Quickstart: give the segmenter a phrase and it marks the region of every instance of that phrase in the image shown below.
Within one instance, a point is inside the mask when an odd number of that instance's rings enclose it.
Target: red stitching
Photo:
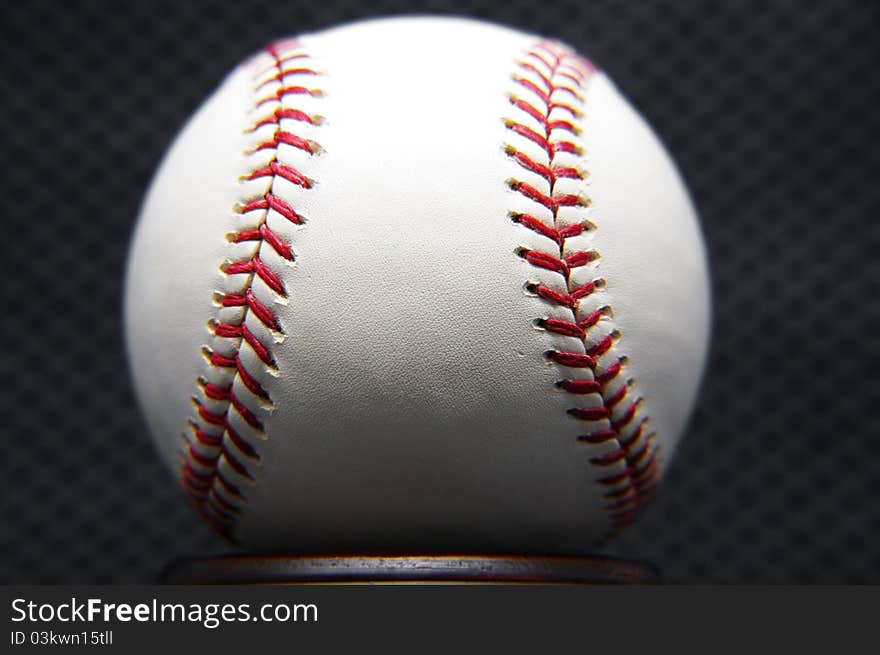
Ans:
[[[220,509],[227,517],[231,518],[240,511],[237,507],[226,501],[212,489],[210,493],[211,501],[217,503],[221,506]]]
[[[253,127],[248,130],[250,132],[268,124],[278,124],[281,119],[291,119],[315,125],[318,121],[316,117],[308,114],[300,110],[291,108],[278,108],[270,115],[257,122]]]
[[[274,291],[280,295],[285,295],[284,287],[278,276],[255,255],[254,257],[249,260],[231,262],[225,265],[224,270],[228,275],[237,274],[253,274],[260,278],[268,286]]]
[[[259,210],[271,209],[282,215],[291,222],[295,224],[302,224],[303,220],[290,205],[270,192],[259,198],[254,199],[245,204],[240,210],[240,213],[246,213],[250,211]]]
[[[281,101],[285,96],[294,95],[301,95],[320,96],[322,92],[316,89],[312,89],[302,86],[283,86],[275,92],[258,100],[254,105],[258,108],[265,104],[276,101]]]
[[[264,224],[261,224],[257,230],[244,230],[231,236],[230,240],[237,243],[247,241],[263,241],[273,248],[278,255],[283,258],[288,260],[292,260],[292,251],[289,245],[282,240],[278,235]]]
[[[570,407],[568,414],[579,421],[602,424],[578,438],[586,444],[613,444],[613,450],[589,460],[597,467],[622,468],[602,476],[597,481],[609,489],[605,494],[613,534],[628,524],[649,498],[658,474],[658,449],[653,434],[644,435],[647,418],[639,418],[640,399],[631,399],[631,381],[612,389],[610,384],[619,378],[626,358],[600,365],[599,361],[612,347],[619,335],[613,331],[596,340],[589,336],[608,309],[601,308],[578,320],[578,305],[604,281],[573,282],[572,271],[593,262],[599,255],[593,251],[571,251],[566,240],[595,227],[588,222],[559,226],[559,210],[564,207],[586,207],[590,201],[581,195],[561,192],[555,186],[560,179],[585,179],[585,173],[556,159],[560,153],[581,154],[581,145],[570,137],[579,135],[580,129],[573,120],[581,116],[584,84],[595,71],[593,65],[557,43],[542,41],[533,45],[517,63],[518,69],[512,77],[515,86],[541,101],[540,107],[527,98],[511,94],[510,102],[517,112],[538,124],[538,129],[518,120],[506,119],[504,124],[512,134],[539,147],[546,157],[538,161],[523,148],[508,143],[504,151],[522,168],[544,180],[546,190],[522,180],[512,179],[506,182],[512,190],[552,213],[552,225],[529,213],[511,213],[512,221],[556,243],[555,252],[520,247],[517,254],[532,265],[559,274],[565,282],[564,288],[553,288],[545,284],[528,284],[528,290],[548,302],[569,309],[574,320],[547,317],[537,320],[537,325],[548,331],[583,341],[585,353],[549,351],[546,357],[563,367],[591,371],[589,375],[560,380],[557,386],[575,397],[596,395],[602,404]],[[566,112],[567,117],[558,117],[558,111]]]
[[[273,161],[267,166],[256,170],[249,174],[245,179],[252,180],[264,177],[271,177],[275,176],[280,177],[304,188],[311,188],[311,181],[293,167],[281,164]]]
[[[515,213],[511,215],[514,221],[522,224],[526,227],[556,241],[557,245],[562,246],[566,238],[579,235],[588,227],[583,224],[573,224],[559,228],[549,226],[533,216],[529,214],[523,214]]]
[[[318,72],[312,69],[306,68],[283,68],[279,70],[264,82],[264,84],[273,81],[277,81],[281,82],[285,76],[292,75],[318,75]]]
[[[281,130],[277,130],[272,139],[262,143],[257,146],[256,150],[273,149],[277,149],[279,145],[286,144],[314,155],[315,149],[313,143],[295,134]]]
[[[216,476],[216,480],[224,490],[228,494],[237,498],[244,499],[243,495],[237,486],[228,481],[228,480],[222,473],[218,472]]]
[[[530,184],[520,181],[512,180],[509,184],[511,188],[532,200],[544,206],[552,211],[555,217],[560,207],[583,206],[587,206],[588,201],[582,197],[576,194],[545,194]],[[559,142],[553,145],[558,148]],[[555,184],[555,176],[552,180]]]
[[[204,401],[196,400],[196,418],[192,421],[180,473],[181,483],[198,512],[217,530],[228,536],[245,497],[241,489],[224,474],[220,462],[245,480],[253,480],[251,466],[260,459],[257,450],[237,432],[230,420],[232,410],[255,432],[263,432],[263,424],[236,393],[235,380],[251,394],[266,403],[272,403],[269,394],[241,358],[241,348],[245,343],[264,365],[274,369],[275,362],[270,350],[246,325],[245,319],[250,314],[270,331],[281,333],[282,328],[271,306],[258,298],[252,283],[258,279],[279,296],[286,296],[284,285],[279,275],[259,255],[264,245],[284,260],[293,261],[292,247],[270,228],[267,220],[270,210],[299,226],[304,221],[293,206],[274,192],[276,180],[283,180],[308,190],[314,184],[306,175],[292,166],[278,161],[277,152],[281,146],[289,146],[315,155],[321,150],[316,143],[290,131],[284,120],[316,125],[320,119],[299,109],[278,106],[244,132],[249,133],[270,125],[275,126],[272,136],[251,151],[273,150],[270,162],[243,175],[242,180],[266,179],[269,191],[244,203],[235,210],[242,215],[261,211],[256,222],[249,220],[250,227],[228,235],[230,243],[254,242],[254,254],[248,258],[224,263],[221,268],[226,275],[248,275],[241,291],[218,294],[217,303],[221,307],[242,309],[235,319],[214,320],[209,324],[215,336],[239,340],[233,353],[221,353],[207,347],[203,349],[208,368],[232,370],[232,382],[226,373],[221,384],[201,378],[198,385]],[[316,70],[301,62],[309,59],[293,40],[268,45],[266,52],[272,57],[272,64],[258,76],[254,92],[258,97],[269,84],[279,84],[278,89],[256,101],[255,108],[270,102],[279,102],[292,95],[320,96],[322,91],[292,84],[292,80],[320,75]],[[295,60],[299,62],[291,67],[284,64]]]

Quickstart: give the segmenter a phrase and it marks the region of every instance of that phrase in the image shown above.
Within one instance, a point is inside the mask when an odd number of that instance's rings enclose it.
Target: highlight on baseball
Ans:
[[[599,66],[559,40],[466,18],[400,17],[369,20],[274,41],[233,70],[190,119],[164,157],[144,200],[126,266],[125,315],[128,356],[137,394],[155,443],[195,510],[217,531],[249,550],[283,552],[477,552],[582,554],[613,538],[645,508],[668,468],[695,402],[707,350],[710,312],[708,264],[696,213],[677,169],[656,135]]]

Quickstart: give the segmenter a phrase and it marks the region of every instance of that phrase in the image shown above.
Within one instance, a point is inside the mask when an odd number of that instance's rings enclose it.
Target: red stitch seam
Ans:
[[[319,152],[317,144],[282,128],[282,119],[316,125],[320,120],[298,109],[280,106],[286,96],[305,93],[318,97],[322,91],[293,85],[289,80],[317,76],[319,72],[307,66],[309,55],[301,51],[295,41],[283,41],[268,46],[266,50],[273,62],[258,76],[254,91],[255,97],[260,98],[269,83],[279,84],[277,91],[256,101],[256,107],[276,101],[279,105],[245,132],[252,132],[267,125],[275,125],[273,136],[260,144],[252,151],[273,150],[269,162],[244,176],[245,180],[267,179],[269,191],[244,203],[235,210],[242,215],[256,211],[263,212],[258,224],[228,235],[231,243],[253,242],[255,255],[247,259],[229,262],[221,267],[227,275],[248,275],[244,290],[219,294],[216,301],[220,307],[241,307],[242,313],[232,322],[212,321],[211,326],[215,336],[239,340],[232,355],[225,355],[206,347],[202,350],[209,368],[231,370],[228,386],[219,386],[202,377],[199,381],[200,398],[196,398],[196,416],[190,423],[190,436],[184,435],[186,443],[181,471],[181,483],[197,511],[219,532],[229,537],[245,497],[241,488],[225,475],[219,465],[221,460],[240,477],[253,482],[251,466],[260,459],[256,449],[238,434],[229,421],[230,411],[234,411],[253,431],[262,432],[264,427],[259,419],[234,392],[234,381],[238,381],[253,395],[267,403],[272,402],[266,390],[246,367],[239,354],[242,344],[247,344],[265,366],[276,367],[269,347],[262,343],[245,324],[246,316],[251,315],[271,331],[282,332],[281,327],[272,309],[256,297],[252,287],[254,280],[259,279],[277,295],[286,296],[283,281],[258,255],[264,245],[286,260],[293,261],[292,248],[267,223],[268,212],[273,211],[296,225],[304,221],[292,205],[274,193],[275,180],[282,179],[305,189],[312,188],[312,181],[296,168],[278,161],[277,150],[282,143],[312,154]],[[220,429],[220,434],[212,434],[209,425]],[[208,401],[222,410],[209,409]]]
[[[601,308],[578,320],[579,303],[597,289],[598,280],[578,285],[571,280],[572,269],[587,265],[599,256],[593,251],[566,252],[566,240],[596,227],[589,223],[559,226],[559,208],[589,205],[588,199],[575,194],[559,192],[555,185],[560,178],[581,179],[586,175],[575,167],[562,165],[557,159],[557,153],[581,154],[581,145],[574,139],[580,130],[571,119],[582,116],[584,84],[595,71],[593,65],[557,43],[543,41],[533,45],[517,63],[518,68],[513,77],[514,85],[527,92],[525,98],[510,94],[511,105],[539,124],[537,130],[519,121],[507,119],[505,123],[511,133],[538,146],[546,156],[540,162],[513,144],[505,147],[506,153],[524,169],[544,179],[546,191],[519,180],[507,180],[511,189],[552,213],[553,226],[528,213],[512,213],[512,219],[522,226],[555,242],[556,253],[521,248],[516,253],[534,266],[555,272],[565,279],[564,289],[554,289],[542,284],[529,284],[528,289],[546,301],[570,309],[573,321],[551,318],[540,319],[539,325],[548,331],[582,340],[585,353],[554,351],[547,352],[549,358],[564,367],[591,371],[590,377],[561,380],[557,386],[575,396],[598,394],[602,405],[570,408],[567,412],[575,419],[591,423],[600,422],[603,426],[579,437],[585,444],[611,444],[614,449],[590,460],[595,467],[614,467],[597,481],[608,489],[606,508],[611,518],[611,536],[627,525],[650,498],[659,471],[658,450],[654,434],[644,434],[648,419],[639,414],[639,399],[631,400],[631,382],[612,388],[611,383],[620,375],[625,358],[600,367],[599,359],[609,351],[618,335],[614,331],[594,341],[588,335],[607,311]],[[529,94],[538,98],[538,103],[528,100]],[[568,115],[564,118],[558,116],[560,111]]]

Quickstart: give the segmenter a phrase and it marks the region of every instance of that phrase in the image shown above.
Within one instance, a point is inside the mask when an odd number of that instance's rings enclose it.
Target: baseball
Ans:
[[[600,68],[561,42],[473,19],[406,17],[360,22],[274,42],[233,70],[184,127],[161,163],[142,206],[128,258],[125,298],[126,341],[136,393],[155,442],[195,510],[220,533],[248,549],[281,552],[478,552],[584,554],[628,525],[648,502],[673,457],[695,399],[707,350],[710,307],[707,263],[698,221],[684,184],[660,141]]]

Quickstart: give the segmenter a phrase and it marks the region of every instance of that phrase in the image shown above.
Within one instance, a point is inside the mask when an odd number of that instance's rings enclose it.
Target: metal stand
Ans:
[[[656,569],[649,563],[598,557],[554,557],[495,555],[409,555],[361,556],[340,555],[268,556],[242,555],[172,562],[162,573],[162,582],[168,584],[286,584],[321,583],[366,584],[420,583],[549,584],[656,584],[660,581]]]

